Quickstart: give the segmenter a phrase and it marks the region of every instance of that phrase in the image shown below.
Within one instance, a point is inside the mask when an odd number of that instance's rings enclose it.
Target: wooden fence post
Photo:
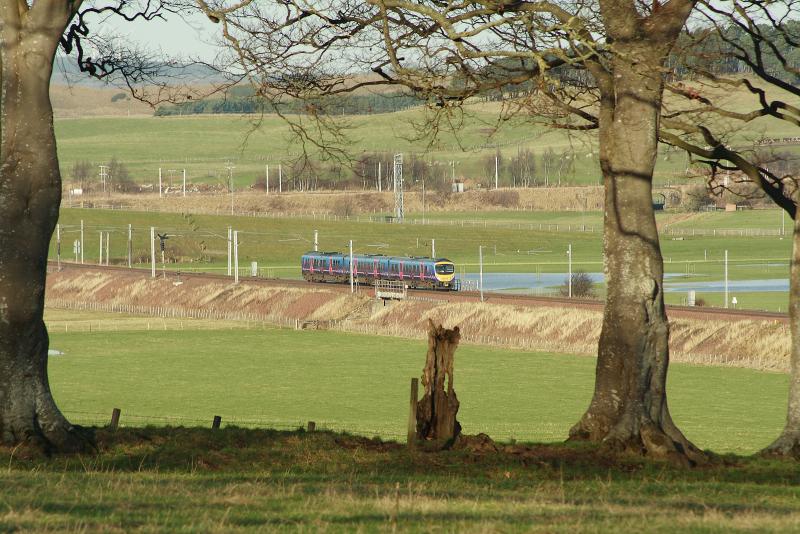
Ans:
[[[308,421],[307,426],[307,431],[310,432],[314,432],[315,430],[315,422],[313,421]]]
[[[112,411],[111,421],[109,427],[111,431],[116,431],[118,427],[121,411],[119,408],[114,408]]]
[[[407,444],[410,449],[414,449],[416,442],[416,428],[417,424],[416,417],[418,397],[418,378],[412,378],[411,381],[410,400],[408,425],[407,434]]]
[[[213,419],[212,425],[212,429],[218,429],[220,428],[221,420],[221,416],[215,415]]]

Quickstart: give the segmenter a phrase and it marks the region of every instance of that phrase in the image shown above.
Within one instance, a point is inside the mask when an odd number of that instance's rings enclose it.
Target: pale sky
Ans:
[[[206,60],[214,59],[218,49],[212,44],[221,34],[220,26],[209,21],[207,17],[200,15],[194,15],[184,20],[179,16],[168,14],[170,20],[164,21],[160,20],[127,22],[119,17],[110,17],[101,24],[94,23],[89,26],[92,31],[99,29],[105,32],[110,31],[121,37],[129,37],[131,41],[142,43],[155,50],[162,49],[169,55],[177,55],[197,57]]]

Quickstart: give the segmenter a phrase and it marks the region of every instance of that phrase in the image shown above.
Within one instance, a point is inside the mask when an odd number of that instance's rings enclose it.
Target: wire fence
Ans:
[[[601,224],[532,222],[516,222],[504,220],[474,219],[405,218],[401,220],[376,211],[371,214],[353,215],[338,215],[308,210],[294,210],[290,212],[245,210],[241,209],[208,208],[196,207],[193,211],[206,214],[273,219],[294,219],[330,222],[342,222],[373,223],[456,227],[468,229],[489,228],[532,231],[555,233],[602,233],[603,229]],[[746,228],[716,228],[676,227],[665,225],[659,231],[661,235],[673,237],[786,237],[786,231],[784,227]],[[63,207],[81,209],[132,210],[157,213],[162,212],[182,212],[183,208],[176,206],[174,210],[167,207],[135,206],[119,203],[104,204],[63,201]]]
[[[167,415],[158,415],[126,412],[121,412],[120,419],[120,426],[139,427],[143,426],[182,427],[212,427],[215,415],[204,418],[197,416]],[[287,431],[308,430],[310,421],[269,419],[252,417],[239,417],[227,415],[220,415],[220,426],[254,429]],[[384,427],[373,427],[344,424],[332,421],[313,421],[313,427],[315,431],[328,431],[366,437],[377,437],[404,440],[407,435],[402,432],[393,430],[388,425]],[[101,413],[92,411],[64,410],[64,414],[72,423],[100,427],[108,426],[112,419],[112,411]],[[398,422],[397,427],[402,426],[402,422]]]
[[[121,303],[89,302],[56,298],[48,298],[45,303],[48,307],[60,309],[141,315],[166,319],[194,319],[243,321],[270,327],[289,328],[297,330],[328,330],[377,336],[397,337],[409,339],[427,339],[427,330],[425,325],[410,325],[398,323],[377,325],[349,319],[337,320],[304,320],[244,311],[233,311],[156,306],[144,306]],[[496,336],[462,333],[461,338],[463,343],[508,347],[531,350],[553,350],[542,346],[542,340],[515,336]],[[118,330],[113,322],[93,322],[78,324],[77,331],[90,331]],[[69,323],[65,323],[65,331],[69,333]],[[552,345],[564,348],[562,343]]]
[[[271,419],[252,417],[243,418],[224,414],[220,416],[219,428],[241,428],[257,430],[333,432],[369,438],[387,439],[402,443],[406,443],[408,435],[405,421],[398,420],[376,425],[366,425],[350,422],[317,420],[311,421]],[[542,421],[527,423],[507,423],[499,421],[473,421],[461,420],[466,432],[473,434],[483,433],[491,435],[497,441],[527,440],[541,442],[565,440],[569,427],[561,423]],[[149,426],[160,427],[198,427],[213,428],[215,415],[204,418],[197,416],[165,415],[144,414],[120,411],[118,427],[123,428],[128,427],[137,428]],[[64,410],[64,414],[72,423],[86,426],[107,427],[112,425],[112,409],[107,414],[94,411]]]
[[[245,328],[288,328],[296,330],[326,330],[352,334],[401,338],[424,341],[427,337],[427,323],[394,323],[390,324],[369,322],[357,318],[337,320],[304,320],[251,312],[154,306],[140,306],[121,303],[87,302],[49,298],[46,302],[48,307],[64,309],[113,313],[135,314],[166,319],[195,319],[222,320],[243,322]],[[596,341],[577,338],[571,342],[561,339],[550,339],[545,336],[532,337],[519,334],[511,335],[489,335],[464,331],[461,335],[461,343],[528,351],[544,351],[577,354],[591,356],[595,355]],[[702,354],[685,353],[674,351],[671,357],[674,362],[679,362],[706,365],[743,367],[759,369],[783,370],[785,362],[777,362],[761,353],[756,355]],[[112,321],[89,322],[64,323],[65,332],[87,332],[118,331],[118,326]],[[179,323],[175,325],[162,324],[164,330],[184,329],[185,325]]]
[[[46,306],[60,309],[141,315],[161,318],[245,321],[267,325],[290,328],[301,329],[304,323],[298,319],[292,319],[280,316],[243,311],[221,310],[209,308],[191,308],[160,306],[143,306],[124,303],[91,302],[47,297]]]
[[[200,319],[238,321],[263,326],[298,329],[324,329],[353,334],[396,337],[424,341],[427,336],[426,326],[419,324],[377,324],[348,319],[336,321],[307,321],[245,311],[239,311],[157,306],[142,306],[123,303],[89,302],[68,299],[48,298],[46,304],[52,308],[138,315],[168,319]],[[461,343],[536,351],[562,352],[592,354],[595,345],[578,344],[569,347],[563,341],[532,337],[484,335],[465,332],[461,334]],[[522,439],[535,439],[541,441],[563,439],[564,427],[560,425],[517,425],[492,421],[471,423],[469,427],[470,433],[485,432],[499,440]],[[353,422],[333,421],[314,421],[316,431],[326,430],[371,438],[376,437],[404,441],[406,436],[402,420],[370,427]],[[122,426],[177,426],[208,427],[213,424],[215,413],[204,418],[196,415],[172,415],[125,412],[122,417]],[[707,365],[729,366],[779,370],[771,359],[760,356],[745,358],[725,354],[713,355],[672,354],[673,361]],[[222,413],[222,426],[291,431],[309,427],[306,421],[269,418]],[[111,409],[106,413],[90,411],[66,410],[66,415],[75,423],[102,427],[111,423]],[[96,323],[96,330],[92,330],[90,321],[88,331],[118,330],[113,321]],[[66,322],[65,331],[75,331],[75,325]]]

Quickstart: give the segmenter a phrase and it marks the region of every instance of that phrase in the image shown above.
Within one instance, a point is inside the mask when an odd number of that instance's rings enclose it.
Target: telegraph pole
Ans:
[[[84,246],[84,222],[85,221],[81,220],[80,229],[80,263],[83,264],[84,262],[84,252],[83,254]]]
[[[239,274],[238,251],[238,231],[233,231],[233,240],[234,262],[234,270],[235,274],[234,277],[234,281],[237,285],[239,282]]]
[[[725,250],[724,255],[724,295],[725,303],[723,307],[728,308],[729,304],[728,299],[729,294],[728,281],[728,250]]]
[[[228,253],[227,260],[228,258],[227,271],[227,275],[231,277],[232,271],[232,228],[228,226],[228,234],[227,249]]]
[[[282,164],[279,164],[279,193],[282,193]]]
[[[132,225],[128,223],[128,232],[127,255],[127,259],[128,267],[131,268],[132,266]]]
[[[103,266],[103,243],[104,233],[105,232],[101,231],[99,233],[100,237],[99,244],[99,265]]]
[[[57,267],[60,272],[61,269],[61,263],[60,259],[61,251],[61,237],[60,224],[57,224],[56,226],[57,248],[56,246],[57,258]]]
[[[186,169],[183,169],[183,197],[186,197]]]
[[[495,190],[499,189],[498,188],[498,176],[499,172],[498,171],[499,163],[499,159],[497,155],[495,157]]]
[[[231,215],[235,214],[234,213],[234,203],[233,196],[234,192],[232,180],[234,165],[230,161],[226,167],[229,173],[229,187],[230,197]]]
[[[382,193],[382,186],[381,165],[381,161],[378,161],[377,171],[378,183],[378,191]]]
[[[266,191],[266,195],[269,195],[269,166],[267,163],[265,166],[266,188],[265,186]]]
[[[423,226],[425,224],[426,204],[426,199],[425,182],[424,177],[423,175],[422,182],[422,222]]]
[[[106,184],[108,176],[108,171],[109,167],[105,165],[100,165],[99,167],[100,171],[99,173],[102,184],[104,195],[106,192]]]
[[[150,237],[151,237],[150,243],[151,245],[151,277],[154,278],[156,277],[155,251],[155,228],[151,227]]]
[[[162,170],[159,166],[159,198],[162,198]]]
[[[393,161],[393,177],[395,197],[395,205],[394,214],[396,222],[403,222],[404,218],[404,204],[403,189],[404,185],[403,172],[403,158],[402,154],[395,154]]]
[[[165,234],[157,234],[160,241],[160,248],[162,263],[162,274],[164,279],[166,279],[165,256],[165,243],[169,236],[166,232]]]
[[[349,242],[350,270],[349,268],[350,276],[350,283],[351,293],[354,293],[354,288],[353,265],[353,242],[351,239]]]
[[[569,244],[567,252],[568,258],[568,294],[569,298],[572,298],[572,244]]]
[[[110,231],[106,231],[105,248],[106,246],[105,253],[105,264],[109,266],[110,248]]]
[[[318,230],[314,230],[314,250],[316,253],[319,249],[318,234],[319,233]]]
[[[479,248],[479,281],[480,299],[482,303],[484,301],[483,286],[483,256],[482,251],[483,247],[482,244]]]
[[[432,239],[431,242],[431,250],[432,258],[434,259],[436,258],[435,239]]]

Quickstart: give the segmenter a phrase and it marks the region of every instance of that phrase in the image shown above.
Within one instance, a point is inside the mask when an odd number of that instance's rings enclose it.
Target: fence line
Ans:
[[[374,210],[372,214],[358,215],[337,215],[307,210],[295,210],[291,212],[261,211],[223,208],[207,209],[197,207],[193,208],[195,213],[257,218],[278,219],[284,218],[310,220],[326,222],[360,222],[436,226],[448,226],[468,228],[499,228],[521,230],[560,232],[578,232],[593,233],[603,231],[601,226],[578,223],[531,223],[487,220],[483,219],[450,219],[406,218],[401,222],[384,214],[379,214]],[[149,206],[134,206],[122,203],[110,204],[87,203],[66,200],[62,202],[62,207],[74,209],[95,209],[135,211],[150,213],[178,213],[183,211],[179,205],[172,209]]]
[[[64,309],[118,313],[177,319],[194,319],[244,321],[275,327],[299,330],[329,330],[373,336],[383,336],[422,340],[427,338],[427,327],[423,325],[409,326],[398,324],[383,325],[361,322],[358,318],[320,321],[296,319],[279,316],[242,311],[232,311],[209,309],[193,309],[158,306],[146,306],[118,303],[86,302],[47,297],[46,306]],[[587,343],[568,342],[515,335],[495,336],[463,332],[461,336],[462,343],[509,348],[521,350],[560,352],[594,356],[594,342],[588,345],[592,348],[587,351]],[[737,357],[727,354],[696,354],[673,352],[671,359],[675,362],[743,367],[787,371],[786,361],[764,361],[763,357]]]
[[[489,228],[562,233],[602,233],[602,225],[575,223],[533,223],[489,220],[485,219],[451,219],[405,218],[400,224],[410,225],[441,226],[459,227],[468,229]],[[196,213],[245,217],[275,219],[287,218],[331,222],[359,222],[399,224],[393,217],[374,213],[370,215],[337,215],[306,210],[287,212],[266,212],[236,209],[232,211],[224,208],[208,209],[196,208]],[[660,235],[675,237],[782,237],[787,234],[781,227],[769,228],[675,228],[666,225],[659,230]],[[83,202],[65,201],[64,207],[82,209],[131,210],[153,213],[168,212],[181,212],[180,206],[170,209],[162,209],[148,206],[139,207],[123,204],[92,204],[87,206]]]
[[[155,424],[167,426],[210,426],[212,418],[205,419],[176,415],[159,415],[137,414],[122,411],[121,416],[122,421],[131,421],[138,425]],[[228,426],[256,429],[294,431],[306,428],[306,422],[302,421],[272,420],[257,418],[242,418],[223,414],[222,423]],[[368,437],[380,436],[384,437],[401,438],[405,437],[404,433],[365,427],[356,428],[346,427],[332,422],[320,421],[315,421],[315,431],[326,431],[343,432],[353,435]],[[103,413],[84,411],[75,411],[65,410],[65,414],[71,421],[95,424],[100,426],[108,424],[110,420],[110,413]]]

